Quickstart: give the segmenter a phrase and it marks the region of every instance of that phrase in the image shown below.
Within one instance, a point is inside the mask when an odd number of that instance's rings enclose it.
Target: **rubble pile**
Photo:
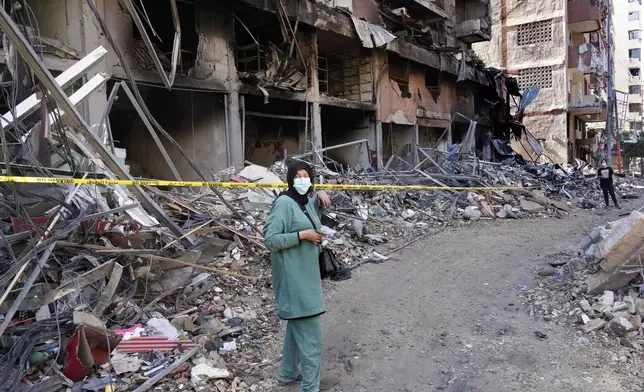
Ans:
[[[12,390],[23,390],[40,385],[98,390],[111,385],[122,390],[142,391],[159,382],[190,386],[196,390],[240,391],[269,389],[271,377],[263,372],[276,359],[263,357],[263,350],[280,327],[271,296],[269,255],[262,238],[263,223],[280,189],[179,189],[163,190],[146,186],[146,193],[185,234],[178,236],[168,227],[159,224],[135,203],[118,197],[128,190],[114,186],[92,185],[32,185],[17,188],[17,200],[6,185],[3,190],[6,201],[20,206],[20,210],[8,214],[2,231],[3,261],[0,279],[5,292],[2,344],[12,350],[0,359],[2,384]],[[538,215],[555,216],[571,209],[574,203],[562,201],[554,185],[561,175],[525,176],[518,165],[489,168],[475,183],[459,182],[460,186],[534,183],[541,188],[522,191],[384,191],[378,192],[330,191],[333,205],[323,216],[324,241],[349,268],[368,262],[384,262],[396,250],[447,226],[480,219],[509,218]],[[227,181],[280,183],[285,173],[279,165],[271,170],[253,165],[236,174],[232,170],[220,175]],[[387,183],[386,178],[334,173],[326,168],[319,168],[323,181],[350,184],[362,180],[372,184]]]
[[[623,218],[596,228],[585,235],[576,254],[566,253],[547,255],[545,264],[536,271],[541,276],[535,288],[522,287],[522,294],[530,314],[544,320],[574,326],[579,331],[578,342],[585,343],[594,337],[607,343],[613,342],[640,353],[644,339],[642,320],[644,316],[644,267],[641,260],[643,251],[642,236],[641,230],[644,226],[644,214],[638,211],[634,211]]]

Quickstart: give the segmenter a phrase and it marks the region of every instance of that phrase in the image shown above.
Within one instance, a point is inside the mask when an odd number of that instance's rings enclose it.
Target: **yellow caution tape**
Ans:
[[[52,184],[54,183],[63,184],[97,185],[152,186],[175,187],[200,187],[233,188],[249,189],[256,188],[271,188],[282,189],[286,188],[286,184],[282,183],[271,184],[247,182],[243,183],[237,182],[213,182],[191,181],[145,180],[124,180],[102,179],[76,178],[36,177],[8,176],[0,176],[0,182],[27,183]],[[411,191],[430,191],[447,190],[458,191],[467,190],[471,191],[512,190],[520,190],[531,189],[535,187],[514,187],[510,186],[500,187],[449,187],[414,185],[377,185],[355,184],[315,184],[315,189],[320,190],[340,190],[373,191],[402,190]]]

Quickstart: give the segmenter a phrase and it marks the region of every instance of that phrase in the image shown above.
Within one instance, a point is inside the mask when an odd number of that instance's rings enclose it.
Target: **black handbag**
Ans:
[[[331,278],[333,280],[344,280],[350,278],[350,271],[342,267],[337,260],[336,256],[334,254],[330,249],[322,247],[318,259],[321,279]],[[317,230],[313,220],[306,210],[302,208],[303,213],[305,214],[312,224],[313,228]]]

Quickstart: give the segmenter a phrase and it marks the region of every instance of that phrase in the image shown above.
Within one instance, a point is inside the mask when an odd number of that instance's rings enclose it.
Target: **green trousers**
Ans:
[[[309,318],[292,320],[288,321],[286,330],[283,351],[282,365],[278,381],[287,382],[297,379],[299,374],[298,365],[301,369],[302,380],[301,389],[302,392],[319,392],[322,352],[322,336],[321,317],[318,316]]]

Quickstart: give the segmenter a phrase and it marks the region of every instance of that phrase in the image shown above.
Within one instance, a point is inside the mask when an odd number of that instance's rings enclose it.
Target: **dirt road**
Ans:
[[[351,280],[334,284],[327,298],[327,313],[323,316],[325,344],[322,390],[344,392],[375,391],[419,392],[440,390],[451,391],[545,391],[588,392],[639,391],[643,381],[636,376],[641,370],[615,360],[613,349],[579,339],[574,328],[544,321],[530,316],[521,303],[519,286],[532,286],[535,281],[534,269],[543,263],[540,259],[545,254],[574,248],[581,237],[582,230],[618,217],[615,209],[604,217],[581,211],[566,219],[512,220],[477,224],[473,227],[445,231],[400,252],[394,260],[378,265],[366,265],[357,270]],[[548,338],[539,339],[534,331],[544,332]]]

